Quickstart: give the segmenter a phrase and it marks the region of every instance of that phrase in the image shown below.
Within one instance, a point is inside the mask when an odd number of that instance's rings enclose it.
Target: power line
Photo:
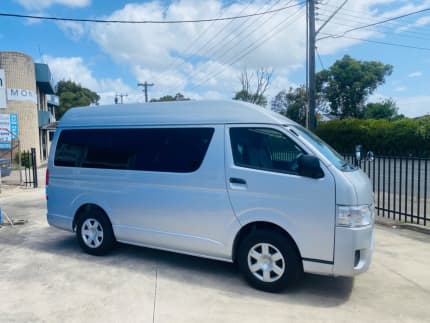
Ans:
[[[255,28],[249,30],[245,29],[241,31],[237,34],[235,35],[236,37],[237,38],[245,32],[245,33],[237,42],[233,42],[233,43],[230,47],[223,46],[219,48],[212,53],[212,55],[219,54],[217,57],[218,60],[233,52],[232,50],[236,47],[241,44],[248,39],[248,37],[258,30],[263,26],[272,20],[272,19],[276,14],[276,13],[272,15],[271,15],[260,24],[255,26]]]
[[[364,19],[376,21],[379,19],[386,18],[391,18],[385,15],[384,15],[377,17],[370,15],[368,12],[360,10],[353,10],[345,8],[342,8],[342,15],[345,16],[359,18],[361,23]],[[392,21],[392,22],[387,23],[393,26],[395,25],[405,27],[412,27],[408,24],[404,24],[400,22],[396,21]],[[329,13],[329,10],[324,8],[325,7],[320,7],[319,10],[328,11]],[[344,11],[358,14],[359,16],[346,13]],[[334,6],[332,5],[326,4],[325,6],[334,8]]]
[[[9,17],[34,19],[41,20],[64,21],[80,22],[97,23],[106,23],[129,24],[171,24],[192,23],[196,23],[216,21],[220,21],[240,19],[264,15],[282,11],[293,7],[300,6],[307,1],[303,1],[293,5],[287,6],[280,8],[259,13],[218,18],[203,19],[187,20],[120,20],[98,19],[74,18],[57,17],[49,16],[45,16],[27,15],[11,13],[0,13],[0,16]]]
[[[317,56],[319,60],[320,66],[321,64],[322,69],[325,69],[322,59],[320,55],[317,47],[315,47],[315,48],[317,55]]]
[[[302,7],[293,14],[282,21],[273,28],[271,32],[270,32],[262,39],[253,43],[246,48],[244,53],[230,62],[226,64],[218,71],[212,75],[208,75],[203,81],[199,82],[190,89],[193,90],[204,83],[217,76],[223,73],[227,66],[232,66],[248,55],[253,51],[257,49],[272,38],[277,35],[277,31],[294,23],[294,20],[289,24],[285,26],[283,25],[285,24],[294,18],[298,18],[300,17],[299,13],[302,11],[303,7]]]
[[[426,36],[430,36],[430,33],[412,30],[405,30],[395,31],[403,27],[409,28],[409,25],[402,24],[398,24],[396,20],[392,22],[388,22],[387,25],[381,26],[382,25],[376,26],[372,26],[375,28],[380,28],[397,34],[398,33],[410,34],[412,38],[414,35]],[[378,19],[371,18],[363,19],[363,17],[342,13],[342,15],[350,18],[346,18],[336,17],[334,20],[343,22],[346,21],[349,23],[356,23],[360,25],[364,22],[368,22],[370,23],[375,21]],[[325,13],[319,13],[319,16],[326,17],[329,15]],[[367,27],[363,29],[368,29],[373,28],[371,27]],[[356,27],[351,25],[350,25],[350,27]],[[324,9],[318,9],[324,11]],[[350,19],[352,18],[358,18],[356,19]]]
[[[341,9],[345,6],[348,1],[349,0],[344,0],[344,2],[336,9],[330,15],[316,31],[316,35],[334,18]]]
[[[230,39],[223,43],[228,37],[224,37],[218,42],[217,42],[212,46],[210,48],[206,54],[213,56],[218,55],[217,58],[219,60],[224,57],[227,56],[223,61],[228,61],[234,58],[234,53],[233,49],[248,39],[247,37],[267,23],[274,16],[279,13],[273,13],[275,14],[269,15],[268,19],[264,20],[255,28],[250,31],[246,28],[256,25],[254,20],[251,25],[248,26],[248,21],[242,23],[239,28],[235,30],[235,38],[239,38],[245,31],[246,33],[241,39],[236,42]],[[269,10],[276,6],[281,0],[277,0],[271,5]],[[215,72],[208,69],[207,74],[211,75]],[[228,54],[233,53],[232,57],[228,58]],[[198,70],[191,73],[194,75],[198,73]],[[287,4],[292,2],[294,0],[288,0]],[[259,21],[262,17],[260,17],[255,21]],[[214,52],[209,50],[215,48]],[[245,50],[246,49],[250,48],[248,47],[245,46]],[[231,44],[233,46],[226,47]],[[216,48],[219,45],[223,45]],[[263,7],[261,10],[265,9]],[[243,50],[240,51],[243,52]]]
[[[373,31],[384,34],[388,34],[393,35],[399,37],[413,38],[423,40],[430,40],[430,36],[428,37],[422,37],[414,35],[415,34],[409,35],[408,35],[403,34],[408,32],[395,32],[392,30],[388,28],[389,29],[386,28],[381,30],[375,28],[380,28],[384,26],[375,26],[373,27],[367,27],[362,29],[366,30]],[[332,21],[333,24],[341,26],[350,27],[355,27],[354,25],[348,24],[343,23],[335,21]]]
[[[219,43],[218,41],[213,44],[208,50],[205,49],[208,45],[212,43],[223,34],[224,30],[225,30],[234,22],[232,21],[228,21],[227,23],[223,25],[221,29],[218,30],[213,37],[210,38],[195,50],[195,55],[197,55],[204,50],[208,53],[206,54],[209,55],[209,51],[210,50],[216,46],[226,38],[224,37]],[[185,65],[187,63],[186,61],[182,61],[179,65],[175,66],[175,64],[169,66],[169,70],[173,68],[178,69]],[[241,22],[236,30],[241,30],[243,26],[246,26],[249,21],[249,18]],[[249,7],[252,2],[250,2],[249,4],[240,11],[238,15],[240,15]],[[266,6],[262,6],[261,8],[257,10],[257,14],[258,13],[264,10]],[[273,7],[273,4],[269,9],[270,11]],[[262,18],[258,17],[257,21]],[[279,2],[280,0],[276,1]]]
[[[191,55],[199,41],[209,30],[211,26],[213,26],[216,22],[217,21],[212,21],[197,37],[196,39],[189,42],[188,46],[186,46],[186,52],[181,56],[187,56]],[[215,36],[211,38],[196,50],[194,51],[197,53],[203,48],[204,48],[207,43],[209,43],[215,39],[227,26],[231,24],[231,20],[223,26]],[[171,70],[172,68],[177,69],[178,69],[187,63],[184,59],[183,61],[180,62],[175,64],[174,62],[170,64],[169,64],[166,70]],[[239,15],[241,15],[254,1],[254,0],[249,2],[246,6],[242,8],[238,14]],[[222,17],[222,15],[221,14],[218,18]]]
[[[249,20],[241,24],[236,32],[236,37],[240,35],[245,31],[246,31],[249,26],[248,25]],[[277,0],[269,6],[269,10],[271,10],[282,0]],[[218,45],[216,44],[214,45],[213,45],[205,52],[208,53]],[[215,54],[216,53],[218,49],[214,49],[216,50],[211,54]],[[291,0],[286,3],[288,4],[292,2],[292,0]],[[262,23],[261,25],[265,24],[265,22],[267,22],[267,18],[266,21]],[[268,16],[269,20],[271,16],[274,16],[272,15]],[[264,17],[259,17],[258,20],[259,20]],[[226,37],[222,38],[225,39],[226,39]],[[244,27],[245,25],[245,28],[241,28]],[[221,42],[223,41],[222,39]]]
[[[430,51],[430,48],[424,47],[420,47],[411,45],[395,43],[386,42],[367,39],[342,35],[336,35],[325,33],[321,33],[329,36],[323,38],[321,39],[334,38],[340,38],[338,37],[349,39],[362,41],[384,45],[399,47],[415,49],[420,50]]]
[[[430,11],[430,8],[426,8],[424,9],[423,9],[412,12],[405,14],[380,21],[361,26],[355,27],[347,30],[337,35],[339,36],[357,30],[373,26],[396,20],[427,11]],[[334,36],[326,36],[318,39],[316,40],[321,40],[326,38],[333,37]]]

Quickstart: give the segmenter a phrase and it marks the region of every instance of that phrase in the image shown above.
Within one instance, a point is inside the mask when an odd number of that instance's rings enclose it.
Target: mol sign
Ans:
[[[29,101],[35,103],[37,103],[37,97],[35,92],[31,90],[25,89],[7,88],[7,100],[10,101]]]
[[[16,139],[18,136],[18,118],[16,114],[0,114],[0,149],[11,149],[12,146],[12,142],[11,144],[12,139]]]

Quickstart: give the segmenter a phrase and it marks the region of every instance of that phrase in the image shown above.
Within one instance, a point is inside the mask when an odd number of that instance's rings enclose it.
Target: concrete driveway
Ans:
[[[44,190],[16,190],[0,194],[0,207],[16,219],[28,219],[28,224],[14,227],[5,226],[0,229],[0,322],[167,322],[365,322],[430,322],[430,236],[415,232],[376,227],[376,249],[370,271],[354,279],[321,277],[307,274],[302,284],[297,288],[281,294],[269,294],[254,290],[243,281],[234,265],[143,248],[121,245],[111,255],[104,257],[94,257],[82,253],[73,234],[57,230],[48,226],[45,218]]]

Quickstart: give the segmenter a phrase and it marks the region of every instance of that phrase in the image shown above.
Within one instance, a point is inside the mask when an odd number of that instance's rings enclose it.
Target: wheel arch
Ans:
[[[102,212],[112,227],[112,223],[106,211],[100,206],[94,203],[84,203],[77,209],[74,215],[72,223],[72,228],[74,232],[76,229],[77,222],[81,216],[82,217],[85,214],[93,211],[98,210]]]
[[[274,230],[280,233],[291,241],[298,254],[300,259],[302,258],[300,251],[296,242],[293,238],[289,232],[282,227],[274,223],[266,221],[255,221],[247,224],[242,227],[236,235],[233,244],[232,255],[232,259],[235,263],[237,259],[237,252],[241,242],[245,236],[254,231],[259,230]]]

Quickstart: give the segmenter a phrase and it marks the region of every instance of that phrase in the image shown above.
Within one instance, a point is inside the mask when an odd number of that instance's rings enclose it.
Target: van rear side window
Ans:
[[[214,132],[214,128],[153,128],[149,129],[94,129],[62,130],[57,145],[54,161],[55,166],[110,169],[123,169],[132,170],[186,173],[196,171],[200,166],[206,153]]]

